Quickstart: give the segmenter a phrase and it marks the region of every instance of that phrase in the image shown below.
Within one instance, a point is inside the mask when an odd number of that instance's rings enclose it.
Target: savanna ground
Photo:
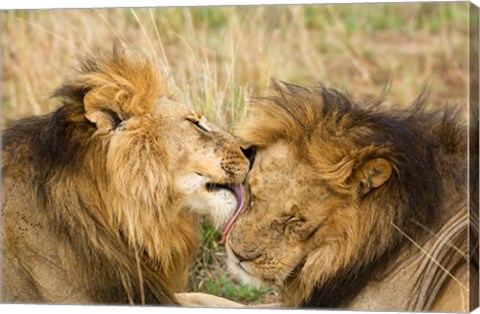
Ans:
[[[468,92],[468,33],[469,3],[351,4],[318,5],[170,8],[58,10],[16,11],[1,12],[2,112],[2,125],[11,120],[34,114],[41,114],[54,110],[55,104],[47,100],[50,92],[59,85],[74,65],[75,55],[109,49],[117,39],[127,46],[157,58],[168,75],[171,86],[185,103],[202,112],[212,121],[231,131],[245,115],[249,100],[256,95],[262,95],[271,78],[307,85],[320,84],[348,91],[357,100],[371,100],[385,94],[387,102],[393,106],[411,103],[426,85],[431,89],[431,102],[466,104]],[[216,294],[233,300],[251,304],[276,301],[277,292],[268,287],[253,289],[241,286],[228,275],[224,265],[225,255],[223,246],[218,244],[220,235],[205,220],[204,247],[192,272],[191,290]]]

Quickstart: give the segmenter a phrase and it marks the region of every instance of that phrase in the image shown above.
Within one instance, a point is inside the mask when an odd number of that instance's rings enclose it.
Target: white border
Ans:
[[[57,0],[46,0],[42,1],[26,0],[4,0],[0,2],[0,10],[21,9],[40,9],[63,8],[100,8],[123,7],[170,7],[220,5],[284,5],[291,4],[332,3],[371,3],[384,2],[388,3],[403,2],[437,2],[426,0],[405,0],[401,1],[397,0],[383,0],[379,1],[371,0],[332,0],[314,1],[274,0],[252,0],[236,1],[228,0],[223,1],[201,0],[180,0],[172,1],[150,0],[85,0],[81,1],[75,0],[71,1]],[[479,0],[470,1],[480,7]],[[441,2],[458,2],[458,0],[444,0]]]
[[[332,3],[372,3],[383,2],[387,3],[404,2],[436,2],[438,1],[420,0],[405,0],[401,1],[395,0],[383,0],[379,1],[371,0],[335,0],[313,1],[273,0],[216,1],[200,0],[180,0],[163,2],[160,0],[85,0],[81,1],[47,0],[40,1],[30,0],[4,0],[0,2],[0,10],[25,9],[49,9],[100,8],[123,7],[169,7],[173,6],[178,7],[197,6],[220,5],[269,5],[306,4],[317,3],[321,4]],[[83,314],[87,311],[94,313],[100,313],[111,312],[116,314],[131,313],[185,313],[210,314],[221,313],[225,313],[226,309],[199,308],[194,309],[188,308],[137,307],[123,306],[79,306],[57,305],[20,305],[0,304],[0,313],[17,313],[21,311],[38,314],[46,313],[50,314],[79,313]],[[249,314],[266,313],[279,313],[292,314],[305,313],[307,310],[282,310],[260,309],[228,309],[229,313],[245,313]],[[330,311],[322,310],[316,310],[315,313],[324,313],[328,312],[341,314],[346,313],[367,313],[365,312],[354,312],[334,310]],[[471,0],[472,3],[480,7],[480,0]],[[441,2],[459,2],[455,0],[444,0]],[[371,312],[374,313],[387,313],[385,312]],[[478,309],[473,312],[480,313]]]
[[[164,307],[142,306],[96,306],[74,305],[0,305],[0,310],[1,314],[18,313],[53,314],[86,314],[104,314],[108,313],[121,314],[163,314],[167,313],[182,314],[225,314],[227,310],[229,314],[274,314],[278,313],[285,314],[307,314],[305,310],[283,310],[261,309],[234,309],[212,308],[186,308]],[[340,311],[336,310],[332,313],[345,314],[353,314],[362,312],[358,312]],[[321,313],[327,313],[327,311],[322,311],[316,310],[310,314]],[[384,313],[382,312],[371,312],[374,313]]]

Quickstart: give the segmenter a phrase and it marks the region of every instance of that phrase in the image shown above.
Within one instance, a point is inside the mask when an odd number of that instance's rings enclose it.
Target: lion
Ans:
[[[451,106],[436,108],[427,105],[427,93],[423,93],[410,108],[388,108],[380,103],[355,103],[344,93],[325,87],[306,87],[273,80],[269,94],[250,106],[249,117],[237,134],[256,147],[257,154],[247,181],[246,205],[227,234],[226,246],[229,271],[248,285],[268,284],[278,287],[282,294],[281,307],[339,308],[356,310],[409,311],[468,311],[478,303],[478,259],[475,254],[469,255],[467,244],[469,186],[478,194],[478,173],[468,181],[468,127],[462,119],[462,111]],[[471,160],[478,160],[478,118],[473,114],[470,148]],[[470,230],[470,241],[478,244],[478,230]],[[469,205],[478,208],[475,202]]]
[[[200,215],[209,215],[218,228],[225,226],[243,202],[243,184],[254,152],[244,142],[209,122],[201,115],[179,102],[168,92],[164,77],[153,61],[135,52],[116,46],[112,53],[82,56],[77,73],[52,94],[61,107],[46,115],[19,120],[2,132],[2,213],[3,223],[2,302],[16,303],[117,304],[178,304],[173,293],[185,290],[189,266],[195,257],[200,232]]]

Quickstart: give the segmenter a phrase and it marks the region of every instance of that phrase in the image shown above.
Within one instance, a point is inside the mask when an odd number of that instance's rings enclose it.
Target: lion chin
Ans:
[[[199,215],[209,215],[220,230],[231,218],[240,212],[243,202],[243,184],[254,156],[252,148],[177,101],[169,93],[162,76],[153,62],[132,51],[115,46],[112,53],[81,58],[78,72],[52,94],[61,106],[51,114],[17,121],[2,132],[2,209],[3,225],[2,302],[23,303],[84,303],[176,304],[174,293],[186,289],[188,270],[194,259],[199,238]]]
[[[240,214],[227,237],[228,266],[232,274],[247,284],[272,284],[282,291],[284,307],[342,308],[360,310],[401,311],[468,311],[478,300],[469,301],[469,287],[477,287],[478,258],[473,253],[469,258],[467,245],[468,213],[468,134],[470,134],[470,159],[478,162],[478,119],[473,119],[468,131],[461,108],[441,107],[427,109],[425,96],[420,96],[411,107],[394,110],[385,106],[356,104],[340,92],[326,88],[310,88],[274,81],[268,95],[250,106],[249,117],[238,134],[257,147],[257,156],[247,179],[246,209]],[[478,244],[478,230],[472,228],[470,241]],[[478,182],[471,180],[472,191],[478,191]],[[478,288],[471,292],[478,297]],[[477,271],[469,272],[469,266]]]

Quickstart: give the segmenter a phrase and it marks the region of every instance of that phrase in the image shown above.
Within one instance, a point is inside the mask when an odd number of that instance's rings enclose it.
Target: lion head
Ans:
[[[252,105],[249,119],[239,133],[257,148],[257,156],[247,180],[250,191],[246,208],[239,216],[227,238],[228,265],[231,271],[247,284],[273,284],[283,289],[283,306],[303,306],[330,307],[346,304],[405,242],[405,234],[419,242],[426,230],[434,230],[446,214],[441,205],[445,198],[445,189],[449,189],[449,197],[458,200],[465,196],[466,170],[464,165],[466,149],[464,129],[456,123],[458,117],[450,111],[446,114],[425,112],[424,99],[420,97],[411,110],[386,109],[379,105],[362,105],[354,103],[342,93],[326,88],[308,88],[286,83],[273,82],[270,94]]]
[[[223,226],[243,202],[243,184],[254,150],[169,95],[161,74],[150,60],[117,47],[111,54],[84,57],[76,74],[52,95],[63,104],[56,112],[40,117],[28,118],[18,122],[3,132],[3,181],[4,195],[9,195],[4,204],[5,242],[4,292],[5,300],[24,301],[68,302],[72,300],[88,303],[93,302],[172,303],[174,292],[185,288],[187,270],[197,245],[198,214],[209,214],[219,228]],[[31,278],[43,278],[47,272],[37,273],[41,260],[21,249],[28,247],[41,257],[50,245],[59,249],[52,252],[52,267],[60,267],[64,272],[58,280],[76,288],[67,296],[60,284],[51,286],[56,280],[33,282],[27,287],[16,270],[21,263]],[[31,238],[18,226],[19,216],[26,217],[27,232],[41,235]],[[31,292],[32,286],[44,288],[48,291]]]

